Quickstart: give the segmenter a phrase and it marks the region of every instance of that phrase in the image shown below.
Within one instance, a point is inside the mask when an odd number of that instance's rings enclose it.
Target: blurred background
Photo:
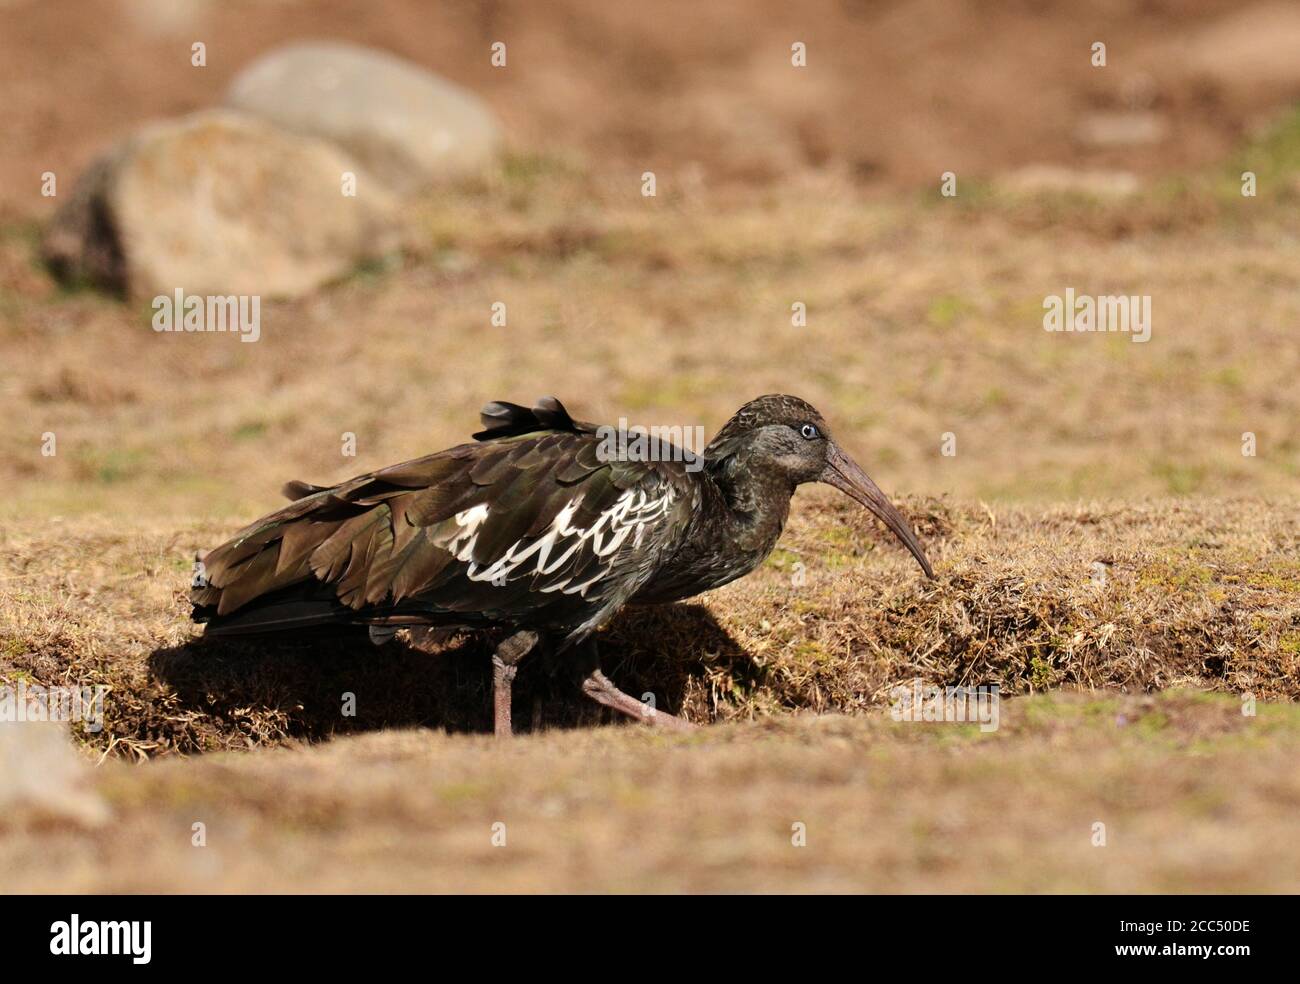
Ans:
[[[888,492],[1022,500],[1293,493],[1300,455],[1295,432],[1300,364],[1300,5],[1269,2],[985,2],[950,0],[695,3],[322,0],[4,0],[0,23],[0,411],[11,423],[0,432],[1,515],[115,512],[147,500],[154,515],[226,517],[269,507],[285,478],[327,482],[464,440],[485,400],[558,395],[578,417],[718,427],[747,398],[778,390],[814,401]],[[153,332],[148,291],[52,276],[49,231],[89,167],[146,125],[220,107],[248,66],[299,40],[339,40],[392,54],[479,100],[500,134],[490,162],[393,195],[402,235],[307,289],[264,298],[259,339]],[[1153,338],[1044,333],[1043,298],[1067,289],[1152,296]],[[185,224],[161,200],[194,168],[225,166],[217,153],[133,172],[145,227]],[[225,206],[258,216],[279,208],[276,194]],[[1257,455],[1242,455],[1243,432],[1257,435]],[[58,454],[40,454],[45,433],[57,434]],[[58,194],[42,195],[44,174],[57,174]],[[1256,175],[1256,194],[1242,195],[1242,172]],[[955,176],[956,196],[940,194],[945,171]],[[129,222],[106,206],[92,220]]]

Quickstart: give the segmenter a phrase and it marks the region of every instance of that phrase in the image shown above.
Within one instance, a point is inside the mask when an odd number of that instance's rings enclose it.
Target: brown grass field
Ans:
[[[196,79],[168,41],[123,23],[98,43],[115,6],[95,1],[70,23],[66,4],[0,4],[0,124],[14,139],[0,169],[0,594],[0,684],[107,685],[104,731],[0,724],[0,868],[21,891],[1297,892],[1295,818],[1300,802],[1300,384],[1300,90],[1264,76],[1215,90],[1193,73],[1196,38],[1236,5],[1192,2],[1179,16],[1116,1],[1084,24],[1062,3],[981,13],[979,4],[899,3],[892,14],[814,3],[805,24],[774,2],[762,17],[685,4],[656,27],[633,4],[555,3],[548,23],[527,4],[452,5],[425,18],[414,3],[386,0],[365,20],[340,3],[254,5],[212,23],[213,75]],[[205,644],[185,602],[192,557],[274,505],[286,479],[326,483],[465,440],[484,401],[556,394],[581,418],[717,427],[747,398],[773,391],[805,396],[915,524],[939,575],[931,583],[876,523],[830,489],[802,489],[778,550],[755,575],[685,605],[623,614],[601,639],[610,677],[707,728],[673,738],[612,721],[543,663],[525,663],[516,686],[514,742],[492,741],[488,652],[477,638],[370,645],[363,634]],[[261,341],[152,332],[145,306],[55,283],[37,257],[49,203],[26,191],[47,166],[77,172],[101,146],[142,120],[210,105],[239,64],[290,36],[309,11],[320,34],[385,46],[481,91],[506,122],[512,146],[498,173],[427,197],[410,210],[406,249],[302,300],[264,304]],[[1083,151],[1071,137],[1078,116],[1133,100],[1134,73],[1060,69],[1052,45],[1083,46],[1102,28],[1126,38],[1172,134],[1165,146]],[[1067,289],[1153,296],[1152,340],[1044,333],[1042,299]],[[891,688],[911,680],[1002,687],[1000,728],[892,721]],[[1028,162],[1134,174],[1132,194],[1027,190],[1011,177]],[[763,52],[782,62],[793,30],[831,49],[803,95],[764,74]],[[463,51],[506,29],[539,74],[493,77]],[[975,28],[999,39],[980,62],[959,43]],[[51,64],[51,89],[19,82],[39,58]],[[937,196],[939,171],[960,171],[958,198]],[[1261,176],[1258,198],[1238,194],[1242,169]],[[639,195],[639,174],[658,171],[659,197]],[[488,322],[496,300],[508,304],[508,327]],[[793,302],[807,303],[808,326],[791,327]],[[356,458],[340,454],[342,433],[356,434]]]

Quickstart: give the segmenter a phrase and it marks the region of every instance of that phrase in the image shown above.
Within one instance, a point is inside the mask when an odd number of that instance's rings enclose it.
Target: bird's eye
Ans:
[[[801,426],[800,431],[801,436],[808,440],[812,440],[821,436],[817,427],[810,423],[806,423]]]

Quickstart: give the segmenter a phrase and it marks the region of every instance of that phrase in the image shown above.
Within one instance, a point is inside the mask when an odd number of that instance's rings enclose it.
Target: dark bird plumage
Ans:
[[[684,726],[678,718],[650,710],[617,689],[599,671],[590,637],[624,605],[669,602],[720,586],[754,570],[772,550],[783,528],[795,487],[803,482],[824,481],[841,489],[877,514],[915,555],[928,576],[934,575],[911,529],[875,485],[832,440],[820,413],[797,397],[763,396],[743,406],[705,449],[702,462],[668,443],[648,447],[653,453],[628,454],[611,429],[573,420],[557,399],[544,397],[531,409],[505,402],[491,402],[481,410],[482,428],[473,442],[367,474],[329,488],[291,481],[282,490],[291,503],[257,521],[205,555],[191,596],[194,617],[210,635],[265,632],[341,623],[369,625],[378,638],[405,624],[507,630],[495,657],[497,731],[509,733],[509,689],[518,660],[540,642],[557,653],[585,652],[590,665],[583,690],[602,703],[658,724]]]

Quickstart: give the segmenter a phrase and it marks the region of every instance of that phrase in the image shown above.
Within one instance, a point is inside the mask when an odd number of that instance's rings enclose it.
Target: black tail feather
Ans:
[[[485,405],[479,414],[484,430],[473,434],[475,440],[482,441],[543,431],[554,431],[574,433],[589,433],[595,430],[594,425],[574,420],[556,397],[547,396],[538,399],[535,406],[531,409],[505,401],[493,401]]]

